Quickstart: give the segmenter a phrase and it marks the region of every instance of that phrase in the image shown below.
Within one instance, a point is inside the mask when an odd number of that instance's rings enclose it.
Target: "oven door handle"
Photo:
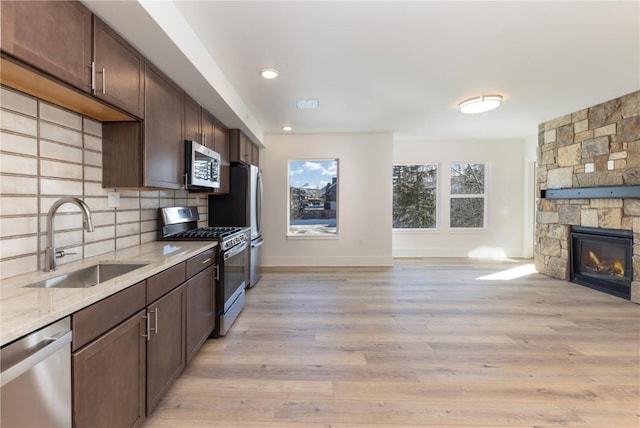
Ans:
[[[239,244],[224,252],[224,260],[226,260],[234,256],[247,249],[248,245],[246,241],[240,244]]]

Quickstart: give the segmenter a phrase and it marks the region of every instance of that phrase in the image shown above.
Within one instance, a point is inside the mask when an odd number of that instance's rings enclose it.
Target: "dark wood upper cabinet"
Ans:
[[[195,140],[221,154],[221,187],[212,193],[229,193],[229,163],[232,158],[228,130],[164,74],[150,63],[123,38],[110,28],[79,1],[21,1],[1,0],[0,4],[1,18],[0,46],[5,59],[51,83],[44,92],[33,88],[31,94],[103,121],[103,188],[180,189],[185,186],[184,139]],[[241,156],[244,161],[251,163],[251,150],[243,146]],[[90,108],[86,107],[86,100],[92,100]],[[107,113],[94,105],[106,107]],[[13,71],[12,76],[20,75],[20,71]],[[69,92],[80,98],[68,97]],[[60,92],[57,88],[63,88],[68,92]]]
[[[217,151],[215,147],[215,134],[214,117],[208,113],[205,109],[201,109],[202,138],[203,140],[202,144],[208,148],[212,150]]]
[[[201,112],[201,106],[186,94],[184,94],[184,121],[183,125],[184,135],[183,139],[195,141],[201,143],[202,141]]]
[[[230,137],[230,161],[237,162],[243,162],[248,163],[246,159],[245,142],[246,138],[242,132],[238,129],[232,129],[229,131]]]
[[[78,1],[15,1],[1,0],[0,5],[1,27],[1,50],[16,58],[86,92],[90,92],[92,54],[91,50],[92,38],[92,13]]]
[[[251,156],[252,162],[250,162],[254,165],[259,166],[259,148],[256,144],[252,144],[251,146],[251,150],[252,154]]]
[[[144,57],[121,37],[94,15],[93,20],[93,40],[94,74],[92,79],[93,85],[93,95],[123,110],[140,118],[144,118],[144,95],[145,61]]]
[[[238,129],[229,129],[230,147],[230,161],[241,162],[250,165],[258,165],[259,157],[259,148],[250,140],[248,136]]]
[[[180,189],[184,187],[184,149],[183,126],[184,103],[182,90],[150,63],[146,63],[145,84],[145,120],[140,122],[111,122],[103,124],[103,188],[147,188]]]
[[[148,62],[145,84],[145,119],[144,123],[145,185],[150,187],[173,188],[181,188],[185,185],[184,174],[184,142],[182,137],[183,109],[183,91],[161,72]]]
[[[220,180],[220,186],[216,193],[221,194],[228,194],[230,190],[230,157],[229,130],[217,120],[215,121],[214,136],[215,146],[214,150],[219,153],[221,157]]]
[[[74,87],[90,94],[138,118],[144,118],[144,57],[78,1],[6,1],[0,2],[1,14],[1,43],[2,51],[27,64]]]
[[[221,154],[221,158],[226,160],[227,165],[229,162],[229,151],[230,147],[229,138],[229,131],[223,124],[216,120],[215,125],[215,150]]]

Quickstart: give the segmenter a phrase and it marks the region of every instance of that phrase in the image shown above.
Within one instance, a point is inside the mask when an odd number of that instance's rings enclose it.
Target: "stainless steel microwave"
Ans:
[[[186,186],[190,189],[198,189],[207,188],[216,189],[220,187],[220,165],[221,159],[220,154],[194,141],[189,140],[185,140],[185,164]]]

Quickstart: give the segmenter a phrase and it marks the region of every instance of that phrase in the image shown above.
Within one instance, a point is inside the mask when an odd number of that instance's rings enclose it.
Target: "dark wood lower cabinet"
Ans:
[[[143,336],[146,328],[145,317],[146,311],[142,310],[72,355],[74,371],[73,380],[73,413],[74,427],[79,428],[87,427],[92,428],[136,427],[141,426],[145,418],[145,382],[146,340]]]
[[[73,314],[72,321],[74,335],[72,360],[73,368],[73,427],[78,428],[123,428],[140,426],[157,405],[175,380],[198,351],[215,327],[215,294],[216,248],[210,248],[187,260]]]
[[[215,302],[214,284],[215,280],[214,275],[215,266],[211,266],[186,282],[187,294],[187,330],[186,341],[187,363],[191,361],[204,342],[205,342],[215,327],[215,318],[214,314]]]
[[[173,382],[184,369],[186,364],[185,324],[186,320],[186,287],[184,284],[151,304],[147,308],[150,336],[147,342],[147,414],[151,413]]]

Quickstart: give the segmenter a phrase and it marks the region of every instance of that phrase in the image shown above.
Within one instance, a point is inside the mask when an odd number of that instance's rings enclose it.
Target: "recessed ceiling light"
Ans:
[[[312,109],[318,109],[319,107],[319,100],[315,99],[298,99],[300,100],[296,100],[296,107],[301,110]]]
[[[266,68],[268,69],[263,69],[261,72],[261,76],[266,79],[273,79],[277,77],[279,73],[276,69],[272,69]]]
[[[288,132],[292,131],[292,127],[287,125],[286,125],[282,127],[282,130],[286,132]]]
[[[498,95],[483,95],[483,96],[471,98],[463,101],[458,104],[459,110],[464,113],[480,113],[488,111],[496,108],[501,105],[502,100],[502,96]]]

